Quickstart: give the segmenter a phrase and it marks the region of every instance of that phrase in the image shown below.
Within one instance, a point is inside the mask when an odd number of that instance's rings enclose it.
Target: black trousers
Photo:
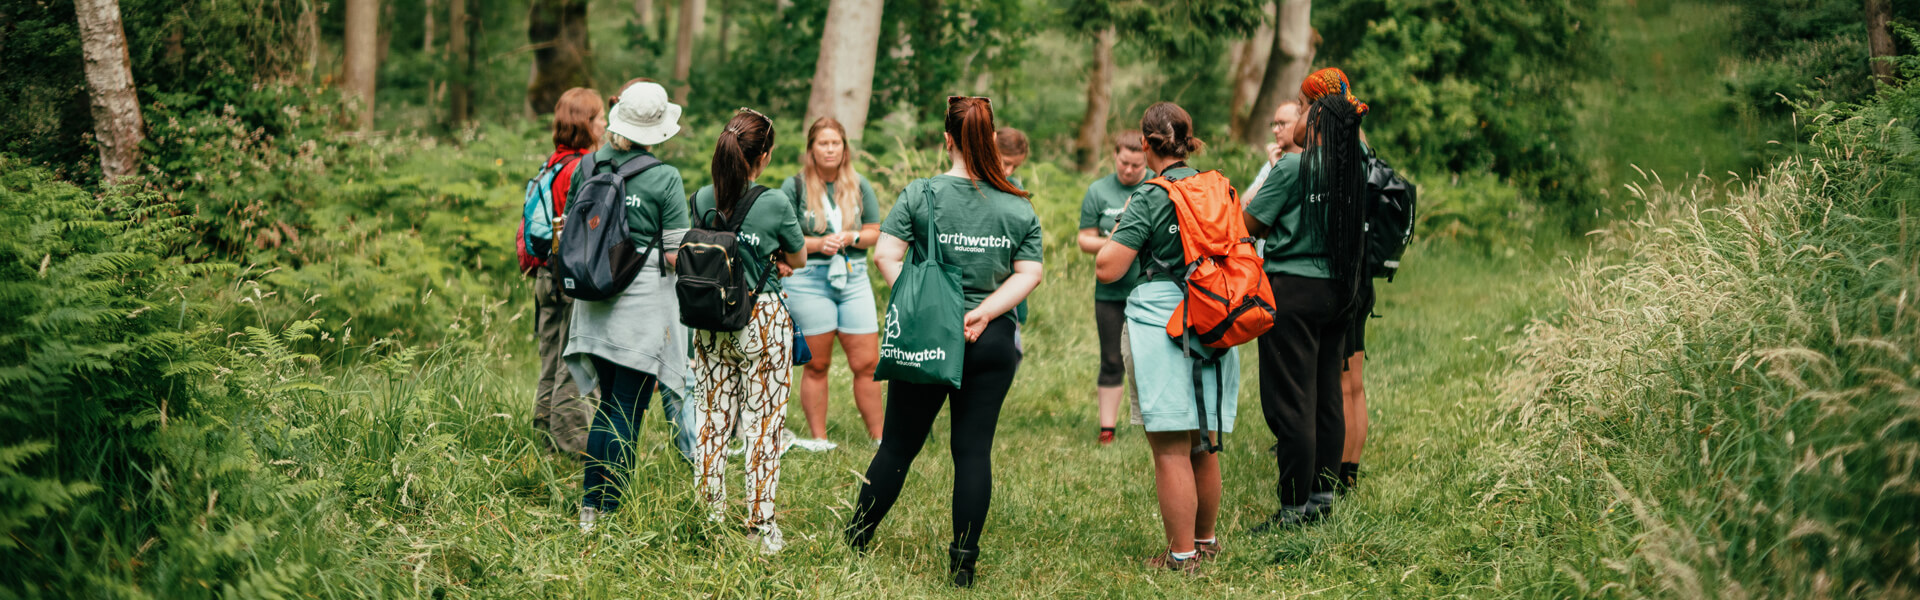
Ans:
[[[1124,383],[1124,365],[1121,344],[1121,331],[1125,324],[1125,301],[1095,301],[1094,312],[1100,351],[1099,371],[1096,383],[1097,387],[1118,387]]]
[[[952,401],[950,445],[954,463],[952,518],[955,544],[964,549],[977,549],[992,495],[991,452],[998,417],[1022,357],[1015,343],[1016,325],[1006,316],[992,321],[977,341],[967,344],[961,388],[896,382],[889,384],[882,443],[867,471],[856,504],[856,514],[847,531],[862,539],[871,535],[896,502],[910,467],[925,443],[943,403]]]
[[[1276,303],[1275,327],[1258,339],[1261,403],[1266,422],[1277,438],[1278,496],[1282,506],[1304,506],[1312,493],[1333,491],[1344,442],[1344,417],[1340,379],[1347,346],[1346,333],[1352,322],[1346,295],[1333,280],[1277,275],[1269,276]]]

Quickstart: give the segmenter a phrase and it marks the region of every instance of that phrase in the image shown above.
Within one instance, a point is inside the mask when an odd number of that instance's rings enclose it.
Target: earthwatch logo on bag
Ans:
[[[918,367],[925,361],[941,361],[947,359],[943,348],[936,348],[914,351],[909,351],[897,348],[893,345],[893,341],[901,335],[901,325],[899,320],[889,319],[886,330],[886,336],[881,348],[881,356],[897,361],[901,366]]]

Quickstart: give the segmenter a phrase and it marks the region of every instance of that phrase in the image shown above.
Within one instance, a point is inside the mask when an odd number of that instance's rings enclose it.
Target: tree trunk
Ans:
[[[730,10],[731,0],[720,0],[720,7],[718,27],[719,64],[724,65],[728,63],[728,49],[730,18]]]
[[[1867,28],[1872,72],[1881,83],[1892,86],[1895,82],[1893,63],[1881,59],[1893,57],[1895,53],[1894,43],[1889,31],[1889,23],[1891,16],[1891,5],[1889,0],[1866,0],[1866,9],[1868,20]]]
[[[643,30],[650,30],[654,28],[656,23],[656,17],[653,0],[634,0],[633,6],[638,23]]]
[[[674,80],[676,84],[673,95],[674,102],[685,106],[690,90],[689,80],[693,58],[694,43],[703,25],[705,0],[681,0],[674,63]]]
[[[527,92],[527,105],[530,113],[537,115],[551,114],[561,95],[571,87],[588,87],[592,85],[591,51],[588,38],[586,0],[535,0],[530,9],[528,25],[528,40],[536,47]]]
[[[1253,102],[1259,91],[1263,73],[1274,34],[1273,27],[1263,24],[1249,39],[1235,44],[1234,65],[1232,73],[1233,91],[1230,101],[1230,139],[1242,139],[1248,127],[1257,127],[1268,120],[1268,115],[1253,115],[1248,105]]]
[[[363,134],[372,132],[374,120],[379,48],[379,0],[345,0],[345,27],[343,88],[354,100],[352,112],[356,129]]]
[[[313,1],[303,2],[302,11],[296,26],[297,45],[304,50],[303,67],[306,84],[315,81],[316,71],[320,61],[321,41],[317,10],[313,5]]]
[[[137,174],[139,163],[139,144],[144,138],[144,125],[131,74],[128,48],[117,0],[75,0],[75,11],[79,25],[84,61],[84,74],[88,87],[96,140],[99,146],[102,170],[107,181]]]
[[[470,82],[473,60],[472,45],[470,41],[471,22],[467,10],[469,0],[450,0],[448,54],[452,64],[448,97],[450,102],[449,119],[450,125],[457,128],[463,125],[470,117]]]
[[[436,31],[436,21],[435,17],[437,0],[423,0],[424,6],[424,39],[421,51],[430,57],[434,54]]]
[[[1251,123],[1266,118],[1282,103],[1298,96],[1299,86],[1309,72],[1314,54],[1313,30],[1309,21],[1311,0],[1280,0],[1276,5],[1275,33],[1259,91],[1249,118]],[[1264,147],[1268,141],[1266,128],[1246,127],[1241,133],[1240,140],[1256,147]]]
[[[850,153],[858,150],[857,141],[861,139],[868,114],[880,35],[881,18],[884,5],[883,0],[831,0],[824,30],[804,124],[823,116],[833,116],[845,126],[849,139]]]
[[[1116,36],[1116,30],[1111,26],[1095,35],[1093,59],[1088,79],[1086,95],[1086,111],[1079,130],[1078,143],[1078,167],[1081,172],[1091,172],[1097,167],[1107,135],[1107,127],[1111,105],[1113,62],[1112,52]]]

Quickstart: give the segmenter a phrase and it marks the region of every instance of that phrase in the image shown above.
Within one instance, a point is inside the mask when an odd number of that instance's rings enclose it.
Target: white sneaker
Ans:
[[[579,512],[578,523],[582,533],[589,533],[594,528],[599,511],[597,509],[589,507],[582,507]]]
[[[827,452],[838,448],[837,444],[825,439],[795,439],[792,445],[811,452]]]
[[[750,539],[760,546],[760,552],[764,555],[774,555],[784,549],[785,545],[782,532],[776,524],[768,524],[762,529],[756,530],[750,534]]]

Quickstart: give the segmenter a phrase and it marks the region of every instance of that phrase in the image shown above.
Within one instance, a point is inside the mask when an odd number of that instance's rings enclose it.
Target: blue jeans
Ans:
[[[636,430],[655,390],[659,389],[666,418],[673,424],[675,445],[684,459],[691,456],[692,432],[682,420],[682,400],[670,389],[659,386],[657,378],[650,374],[617,365],[596,356],[592,360],[601,384],[601,393],[587,440],[586,451],[588,457],[583,474],[584,497],[581,505],[608,512],[618,509],[623,481],[632,468],[633,446],[637,443]]]
[[[836,332],[847,334],[878,333],[878,312],[869,280],[867,263],[864,257],[856,260],[841,256],[833,256],[823,259],[810,259],[805,267],[797,270],[781,283],[787,294],[787,306],[794,322],[804,336],[809,337]]]

